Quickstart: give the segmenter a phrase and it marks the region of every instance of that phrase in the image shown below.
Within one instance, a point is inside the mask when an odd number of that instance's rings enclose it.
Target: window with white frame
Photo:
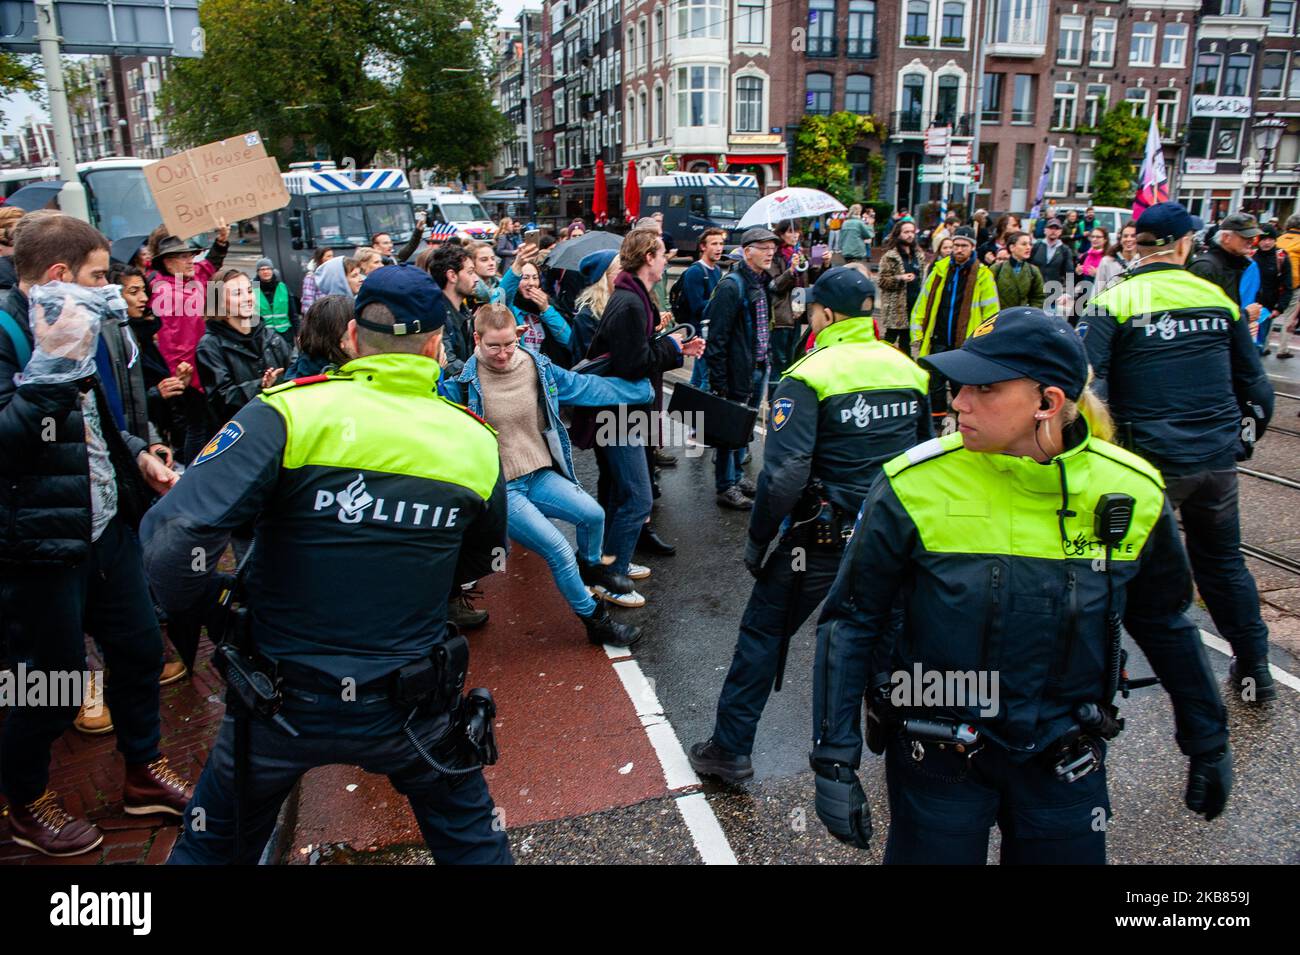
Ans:
[[[861,115],[868,115],[872,113],[873,80],[872,76],[864,74],[851,74],[846,77],[845,96],[845,111]]]
[[[1288,36],[1293,34],[1295,10],[1296,5],[1295,0],[1270,0],[1267,13],[1269,20],[1268,33],[1276,35]]]
[[[1105,84],[1087,84],[1085,92],[1084,125],[1095,129],[1100,126],[1101,119],[1106,109],[1109,96],[1109,86]]]
[[[554,114],[554,121],[557,126],[562,126],[566,124],[565,111],[565,104],[564,91],[562,89],[553,91],[552,95]]]
[[[1052,129],[1067,130],[1074,128],[1077,113],[1078,91],[1078,84],[1069,82],[1055,82],[1054,91]]]
[[[809,0],[808,22],[806,44],[806,53],[811,56],[831,56],[835,54],[836,38],[836,0]]]
[[[638,21],[638,41],[637,56],[640,69],[643,70],[647,68],[649,64],[649,30],[647,18],[643,17]]]
[[[850,0],[848,10],[848,30],[846,54],[850,57],[869,57],[875,55],[876,0]]]
[[[566,139],[562,136],[556,136],[556,158],[557,168],[567,168],[568,164],[568,155],[566,145]]]
[[[672,39],[722,38],[723,34],[723,24],[726,19],[723,0],[675,0],[676,21],[676,30]]]
[[[1249,82],[1250,78],[1251,58],[1250,54],[1233,54],[1228,57],[1222,80],[1220,95],[1225,96],[1248,96],[1250,87]]]
[[[1285,75],[1287,56],[1286,51],[1271,50],[1263,53],[1261,59],[1259,90],[1259,98],[1280,98],[1286,86],[1285,81]]]
[[[1060,17],[1057,56],[1057,62],[1065,64],[1078,64],[1082,62],[1084,33],[1086,20],[1083,16],[1066,15]]]
[[[634,25],[629,25],[626,32],[626,43],[625,48],[628,53],[627,64],[627,73],[630,75],[636,73],[636,34]]]
[[[1157,90],[1155,107],[1156,111],[1155,117],[1163,138],[1172,139],[1177,129],[1180,98],[1180,91],[1174,87]]]
[[[954,2],[948,0],[942,4],[941,13],[941,21],[940,44],[946,46],[960,46],[965,44],[965,4],[961,2]]]
[[[900,90],[900,111],[897,125],[900,132],[921,132],[925,127],[923,114],[925,101],[926,76],[920,73],[913,72],[903,75]]]
[[[1292,57],[1290,69],[1290,75],[1288,87],[1288,98],[1293,99],[1300,99],[1300,51],[1292,52]]]
[[[765,26],[766,0],[737,0],[737,10],[735,28],[735,39],[738,44],[763,44],[765,40]]]
[[[653,108],[652,135],[657,140],[665,136],[666,126],[665,103],[665,92],[662,84],[656,84],[653,93]]]
[[[1126,88],[1125,101],[1130,104],[1132,115],[1147,118],[1149,114],[1149,89],[1142,87]]]
[[[754,133],[763,132],[763,91],[764,83],[761,77],[754,76],[742,76],[736,80],[736,131]]]
[[[1032,125],[1034,120],[1034,82],[1035,78],[1033,74],[1015,74],[1013,88],[1011,124]]]
[[[1071,153],[1070,149],[1057,148],[1053,154],[1046,194],[1052,196],[1064,196],[1068,194]]]
[[[652,56],[654,61],[658,61],[664,56],[665,32],[665,19],[664,12],[661,8],[655,10],[653,16],[653,45]]]
[[[637,121],[638,141],[643,143],[648,141],[648,107],[647,94],[645,90],[641,90],[638,94],[637,101]]]
[[[1110,67],[1114,65],[1116,40],[1116,19],[1097,17],[1093,21],[1093,29],[1090,47],[1090,54],[1089,65],[1096,67]]]
[[[1082,196],[1091,195],[1093,181],[1095,173],[1095,163],[1092,149],[1081,149],[1076,167],[1075,186],[1075,194]]]
[[[629,93],[626,100],[625,119],[626,117],[627,130],[626,137],[629,144],[636,142],[635,131],[635,98],[633,94]]]
[[[908,0],[906,7],[905,32],[905,42],[914,45],[928,45],[930,41],[929,31],[930,5],[928,0]]]
[[[1188,33],[1188,25],[1183,23],[1166,23],[1162,40],[1160,66],[1164,67],[1179,68],[1184,67]]]
[[[1155,61],[1155,51],[1157,31],[1156,22],[1133,22],[1130,42],[1129,59],[1129,66],[1153,66]]]
[[[691,66],[678,68],[676,72],[677,125],[695,127],[721,125],[722,101],[723,68],[716,66]]]

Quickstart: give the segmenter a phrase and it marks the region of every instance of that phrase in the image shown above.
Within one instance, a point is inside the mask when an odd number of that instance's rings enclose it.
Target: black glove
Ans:
[[[767,550],[769,544],[756,542],[752,537],[747,537],[747,541],[744,554],[744,563],[749,572],[758,580],[761,576]]]
[[[1195,813],[1203,814],[1208,822],[1222,813],[1232,788],[1233,778],[1231,747],[1227,743],[1222,750],[1191,757],[1185,802],[1187,807]]]
[[[838,766],[831,768],[819,768],[815,777],[815,810],[818,817],[835,838],[864,850],[869,848],[869,842],[873,831],[869,807],[863,790],[855,773],[846,767]]]

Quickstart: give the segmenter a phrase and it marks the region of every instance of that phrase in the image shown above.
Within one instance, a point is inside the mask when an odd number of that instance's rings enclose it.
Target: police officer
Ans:
[[[385,775],[407,799],[436,862],[509,863],[509,850],[478,764],[454,746],[451,706],[409,705],[415,674],[423,672],[444,690],[464,666],[463,641],[447,632],[447,599],[453,585],[489,573],[506,542],[506,498],[493,431],[436,393],[446,301],[428,274],[412,266],[385,266],[368,276],[356,298],[356,317],[346,333],[358,357],[334,373],[288,383],[251,401],[213,438],[170,496],[148,513],[143,529],[150,580],[167,611],[193,609],[208,589],[204,568],[214,568],[232,529],[255,520],[256,539],[245,580],[252,648],[283,681],[282,722],[250,719],[244,785],[236,787],[236,722],[229,710],[186,815],[186,826],[171,863],[255,863],[267,840],[282,802],[302,774],[317,765],[344,763]],[[430,672],[425,665],[436,658],[447,664]]]
[[[1107,399],[1117,422],[1119,441],[1157,466],[1165,477],[1170,502],[1181,512],[1195,583],[1219,632],[1234,648],[1231,676],[1235,693],[1250,704],[1277,696],[1267,657],[1268,629],[1261,617],[1255,583],[1241,555],[1236,462],[1249,456],[1273,413],[1273,393],[1241,310],[1220,287],[1181,268],[1193,244],[1193,222],[1183,206],[1167,201],[1148,208],[1137,221],[1138,260],[1122,281],[1094,298],[1083,335],[1100,394]]]
[[[862,745],[858,714],[870,686],[872,751],[885,750],[891,822],[885,853],[886,863],[984,863],[990,826],[1000,826],[1003,863],[1104,862],[1105,742],[1119,730],[1111,696],[1124,685],[1119,640],[1122,619],[1172,698],[1178,746],[1192,759],[1185,804],[1212,820],[1225,805],[1232,778],[1226,719],[1196,627],[1184,616],[1192,589],[1177,526],[1155,467],[1098,437],[1109,429],[1103,406],[1086,389],[1088,367],[1082,343],[1067,323],[1032,307],[1003,310],[978,328],[962,347],[921,362],[964,385],[954,400],[960,431],[916,447],[887,463],[867,496],[818,627],[814,691],[814,766],[817,813],[833,835],[864,848],[871,833],[870,815],[856,774]],[[888,643],[887,616],[898,593],[904,600],[905,637]],[[881,677],[871,676],[882,651],[888,667]]]
[[[752,776],[751,755],[757,724],[773,684],[782,674],[788,641],[821,602],[835,576],[853,518],[881,464],[904,449],[931,437],[927,374],[901,352],[876,339],[872,315],[876,288],[857,268],[840,267],[823,274],[810,290],[809,316],[817,348],[787,369],[774,398],[744,559],[757,581],[743,616],[733,661],[721,694],[712,739],[692,746],[688,756],[695,770],[733,783]],[[765,564],[764,557],[778,535],[779,545]]]

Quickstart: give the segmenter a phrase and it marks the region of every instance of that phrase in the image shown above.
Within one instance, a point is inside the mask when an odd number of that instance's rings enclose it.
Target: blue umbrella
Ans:
[[[33,182],[17,190],[4,201],[4,205],[19,208],[26,212],[31,212],[46,208],[55,208],[54,202],[65,183],[60,180]]]

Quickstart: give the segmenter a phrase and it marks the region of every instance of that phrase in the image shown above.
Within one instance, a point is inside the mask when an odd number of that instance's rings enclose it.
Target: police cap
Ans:
[[[355,299],[356,322],[359,326],[378,332],[395,335],[427,334],[443,330],[446,321],[447,305],[446,298],[428,273],[412,265],[383,266],[367,275]],[[395,316],[394,324],[390,325],[365,320],[362,316],[365,305],[382,303]]]
[[[1032,307],[1016,307],[1003,310],[976,328],[959,349],[919,358],[920,363],[961,384],[984,385],[1026,377],[1043,385],[1060,387],[1070,401],[1077,400],[1086,386],[1089,366],[1083,343],[1073,328],[1064,320]]]
[[[830,269],[818,278],[809,293],[812,302],[819,304],[841,316],[854,317],[871,315],[877,288],[874,283],[856,268],[843,266]]]

